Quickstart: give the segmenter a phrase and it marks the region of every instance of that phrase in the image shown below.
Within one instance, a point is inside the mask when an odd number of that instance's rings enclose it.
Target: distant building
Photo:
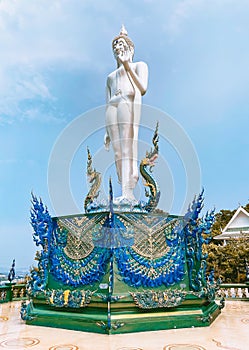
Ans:
[[[219,240],[224,240],[224,244],[226,244],[226,241],[231,239],[247,237],[249,238],[249,214],[245,209],[240,206],[224,229],[223,229],[221,234],[214,237],[214,239]]]

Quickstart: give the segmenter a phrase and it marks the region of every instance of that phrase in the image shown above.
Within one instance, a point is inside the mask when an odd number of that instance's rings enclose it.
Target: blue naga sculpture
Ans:
[[[211,233],[211,227],[214,221],[214,210],[208,211],[203,218],[199,218],[199,215],[202,209],[203,205],[204,198],[203,196],[204,190],[202,190],[198,197],[195,198],[184,217],[183,222],[183,230],[185,238],[186,259],[187,261],[189,280],[190,288],[194,291],[198,292],[202,290],[206,287],[209,280],[209,284],[213,284],[213,279],[208,280],[206,273],[207,258],[208,254],[205,251],[205,245],[210,243],[212,238]]]
[[[36,246],[41,246],[41,251],[38,251],[36,255],[36,259],[38,262],[38,267],[34,267],[31,271],[31,278],[28,284],[27,289],[29,294],[33,296],[40,292],[45,290],[47,284],[48,272],[49,256],[51,244],[51,240],[53,229],[53,224],[51,216],[49,214],[47,208],[43,204],[41,199],[39,200],[32,194],[32,204],[33,206],[31,210],[31,224],[34,230],[33,234],[33,238]]]

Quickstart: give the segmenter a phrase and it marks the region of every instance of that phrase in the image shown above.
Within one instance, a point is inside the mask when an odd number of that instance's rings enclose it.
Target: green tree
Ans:
[[[229,240],[226,246],[214,244],[212,241],[207,247],[208,254],[207,263],[207,270],[208,274],[211,270],[214,270],[216,279],[220,278],[224,283],[236,283],[245,282],[246,278],[246,258],[248,261],[249,255],[249,238],[245,237]]]
[[[225,210],[223,209],[219,212],[215,214],[215,219],[214,223],[212,227],[212,235],[213,237],[217,235],[221,234],[221,232],[225,227],[231,219],[234,214],[236,210],[230,211],[232,210]]]
[[[246,279],[246,260],[249,261],[249,239],[248,235],[243,237],[229,240],[227,241],[226,245],[222,244],[225,242],[217,240],[213,240],[209,245],[204,248],[208,251],[207,266],[207,273],[210,273],[211,270],[214,270],[215,276],[216,279],[220,278],[224,283],[235,283],[244,282]],[[212,237],[219,235],[231,219],[234,214],[236,210],[225,210],[223,209],[215,215],[215,221],[212,227]],[[243,208],[249,212],[249,203]]]

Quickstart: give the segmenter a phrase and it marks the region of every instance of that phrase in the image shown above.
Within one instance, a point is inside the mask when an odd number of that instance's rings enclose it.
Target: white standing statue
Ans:
[[[110,74],[107,79],[106,96],[106,124],[105,147],[109,150],[110,141],[114,150],[116,169],[119,181],[122,186],[122,196],[116,199],[116,202],[122,203],[123,200],[136,201],[133,192],[138,180],[137,150],[138,146],[138,133],[141,111],[141,97],[146,93],[148,82],[148,68],[146,63],[142,62],[133,62],[134,48],[134,44],[128,36],[124,26],[122,26],[120,33],[112,42],[113,53],[117,63],[117,69]]]

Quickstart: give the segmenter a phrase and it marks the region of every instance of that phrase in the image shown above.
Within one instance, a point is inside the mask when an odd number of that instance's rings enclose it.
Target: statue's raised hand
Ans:
[[[118,54],[118,58],[121,63],[126,68],[124,69],[130,68],[129,63],[131,60],[131,56],[129,51],[125,50],[123,51],[122,51]]]

